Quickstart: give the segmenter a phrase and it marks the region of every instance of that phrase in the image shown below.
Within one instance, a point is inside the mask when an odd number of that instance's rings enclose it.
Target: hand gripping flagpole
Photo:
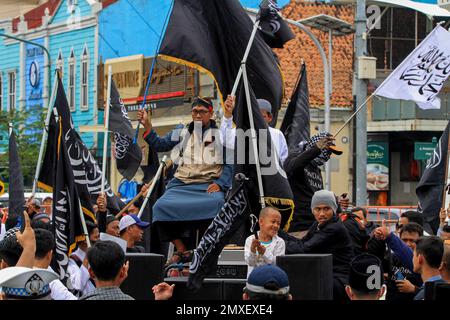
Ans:
[[[166,166],[167,156],[165,155],[161,161],[160,165],[154,177],[153,178],[152,183],[148,191],[138,214],[139,219],[141,217],[151,195],[156,185],[156,184],[160,178],[161,177],[163,168]]]
[[[55,97],[58,84],[58,78],[59,77],[55,76],[52,93],[51,92],[51,97],[49,101],[48,106],[44,129],[41,142],[38,160],[35,173],[35,177],[33,182],[32,193],[32,197],[35,195],[37,186],[37,182],[39,178],[40,170],[41,170],[45,144],[48,137],[49,124],[52,111],[53,107],[52,107]]]
[[[241,67],[243,71],[243,78],[246,97],[247,106],[250,123],[250,127],[251,133],[253,151],[254,155],[257,174],[259,190],[260,192],[260,198],[261,208],[265,208],[264,193],[261,172],[259,157],[258,153],[257,142],[256,129],[255,131],[251,102],[249,87],[247,75],[245,64],[244,63]]]
[[[101,189],[101,194],[104,194],[105,187],[106,173],[106,165],[107,151],[109,131],[109,114],[111,99],[111,93],[112,71],[112,66],[110,65],[108,69],[108,80],[107,95],[107,99],[106,104],[104,109],[105,119],[105,129],[104,134],[103,153],[102,172]]]
[[[89,238],[89,234],[87,228],[84,215],[82,206],[79,197],[78,200],[80,211],[80,218],[83,230],[84,235],[86,236],[86,240],[85,240],[89,249],[91,247],[91,243]]]
[[[241,64],[240,68],[233,87],[231,95],[235,96],[241,77],[243,77],[248,112],[250,123],[251,134],[253,150],[255,161],[256,168],[257,172],[258,185],[260,193],[260,203],[263,209],[265,207],[264,194],[263,184],[262,182],[261,171],[258,152],[256,132],[254,127],[253,112],[252,114],[251,101],[248,80],[246,69],[246,63],[259,26],[260,21],[261,20],[257,19],[253,26],[253,29],[243,58]]]

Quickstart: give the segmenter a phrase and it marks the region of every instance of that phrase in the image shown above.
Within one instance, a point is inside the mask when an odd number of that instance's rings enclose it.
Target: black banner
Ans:
[[[435,235],[439,227],[439,213],[444,204],[442,203],[443,199],[444,186],[446,185],[447,177],[445,176],[447,163],[448,144],[449,136],[449,123],[442,135],[433,153],[432,157],[428,160],[426,168],[422,175],[422,176],[416,189],[416,193],[419,199],[419,210],[423,215],[425,223],[425,227]]]
[[[288,106],[280,129],[285,136],[289,150],[296,148],[301,141],[310,139],[310,111],[309,96],[306,66],[307,65],[303,64],[300,72],[300,76]]]
[[[59,78],[57,92],[54,104],[61,122],[62,130],[61,140],[66,146],[78,194],[80,198],[83,209],[89,212],[93,215],[92,203],[95,203],[97,198],[101,191],[101,183],[102,173],[96,161],[74,128],[67,100],[61,80]],[[44,162],[39,178],[40,186],[51,193],[55,182],[50,178],[51,171],[55,164],[54,154],[50,153],[58,148],[53,144],[57,143],[56,139],[49,136],[44,159],[48,159],[48,162]],[[105,192],[107,196],[107,206],[112,215],[118,212],[124,205],[122,201],[112,191],[108,183],[105,184]]]
[[[251,111],[254,122],[254,126],[257,136],[257,144],[264,195],[264,200],[266,205],[276,207],[280,212],[282,217],[281,228],[288,229],[290,221],[292,217],[294,205],[292,191],[285,172],[280,163],[274,147],[268,127],[260,112],[256,98],[251,86],[249,83],[249,89],[251,104]],[[246,97],[243,83],[242,83],[237,96],[235,111],[236,132],[235,169],[235,173],[242,173],[250,179],[251,186],[248,193],[250,204],[252,211],[259,214],[261,207],[257,173],[252,142],[248,134],[251,129]]]
[[[217,268],[217,263],[219,255],[222,251],[225,245],[227,245],[230,239],[236,231],[246,220],[248,216],[249,203],[248,202],[245,187],[241,184],[231,195],[220,211],[214,219],[203,236],[197,248],[194,253],[193,260],[190,266],[188,283],[188,287],[194,290],[201,288],[203,280],[206,276]]]
[[[280,9],[278,5],[276,0],[263,0],[260,5],[260,10],[258,16],[260,20],[260,28],[259,30],[263,38],[270,47],[275,48],[283,48],[285,43],[295,38],[295,36],[290,28],[287,24],[281,17],[278,13]]]
[[[142,153],[141,149],[137,143],[133,143],[134,137],[134,131],[126,109],[120,96],[113,80],[112,79],[111,88],[111,95],[109,115],[109,130],[113,132],[114,136],[114,140],[113,151],[116,162],[117,168],[121,175],[128,180],[132,180],[140,166],[142,159]]]
[[[160,58],[196,68],[207,73],[214,78],[219,91],[219,95],[222,101],[230,93],[241,64],[253,27],[253,23],[241,5],[238,0],[199,0],[195,1],[185,0],[175,0],[173,8],[160,51]],[[261,35],[257,33],[246,64],[248,76],[258,98],[265,99],[271,103],[273,116],[272,125],[275,125],[283,94],[283,83],[280,69],[274,54],[271,49],[265,42]]]
[[[8,209],[9,215],[21,215],[24,210],[25,201],[24,194],[24,187],[23,176],[19,158],[17,145],[15,135],[12,129],[9,139],[9,192]]]

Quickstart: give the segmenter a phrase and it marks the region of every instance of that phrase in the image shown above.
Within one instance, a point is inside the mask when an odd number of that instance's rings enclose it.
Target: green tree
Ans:
[[[8,124],[12,123],[16,137],[21,165],[24,178],[24,185],[26,190],[31,189],[33,183],[44,125],[46,112],[40,105],[28,106],[28,110],[0,111],[0,175],[6,186],[9,179],[9,155],[8,151],[9,133]]]

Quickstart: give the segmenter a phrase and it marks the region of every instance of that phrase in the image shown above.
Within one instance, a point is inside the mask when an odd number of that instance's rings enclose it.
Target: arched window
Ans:
[[[10,71],[12,72],[8,72],[9,83],[8,84],[8,91],[9,95],[8,104],[8,110],[10,111],[14,111],[16,106],[16,72],[14,71]]]
[[[58,54],[58,57],[56,63],[56,67],[59,71],[59,75],[62,80],[63,78],[64,71],[63,73],[64,67],[64,62],[63,57],[61,49]]]
[[[68,99],[69,107],[71,111],[75,111],[76,109],[75,100],[76,88],[75,84],[76,72],[76,59],[75,57],[73,48],[72,48],[68,61],[68,84],[67,89],[68,87]]]
[[[87,45],[85,45],[81,57],[81,63],[80,86],[80,106],[81,110],[88,110],[89,106],[89,89],[88,85],[89,79],[89,54],[88,50]]]

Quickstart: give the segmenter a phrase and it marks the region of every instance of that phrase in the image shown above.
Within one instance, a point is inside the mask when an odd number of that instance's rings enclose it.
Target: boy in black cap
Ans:
[[[383,282],[383,270],[381,261],[374,255],[364,253],[357,256],[351,261],[350,266],[349,283],[345,288],[346,293],[351,300],[379,300],[384,295],[386,288]]]

